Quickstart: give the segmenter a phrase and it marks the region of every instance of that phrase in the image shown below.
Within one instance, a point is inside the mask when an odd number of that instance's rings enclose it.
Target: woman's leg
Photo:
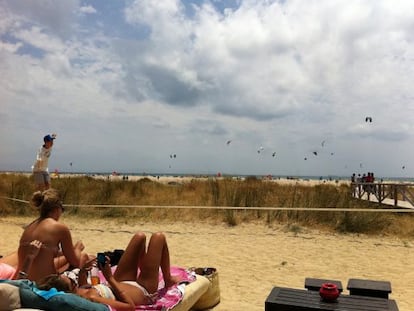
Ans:
[[[146,241],[146,237],[144,233],[140,232],[135,234],[131,239],[127,247],[121,257],[115,272],[114,275],[115,279],[120,282],[128,280],[131,281],[136,281],[137,277],[138,265],[145,253]]]
[[[138,278],[138,282],[147,289],[148,292],[151,293],[155,292],[158,288],[159,272],[160,266],[162,271],[164,280],[167,286],[170,286],[174,283],[171,277],[170,270],[170,259],[168,247],[165,235],[160,232],[152,234],[148,247],[147,252],[139,264],[140,269],[140,273]]]
[[[70,265],[68,261],[67,261],[65,256],[64,255],[60,255],[54,258],[54,264],[57,272],[60,273],[61,273],[69,269]]]

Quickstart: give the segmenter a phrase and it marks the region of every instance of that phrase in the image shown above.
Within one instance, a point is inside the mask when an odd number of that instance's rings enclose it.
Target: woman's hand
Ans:
[[[98,267],[102,272],[106,279],[107,280],[109,281],[113,276],[110,264],[110,258],[107,256],[105,256],[106,260],[104,265],[103,265],[98,262]]]
[[[28,251],[27,256],[31,258],[35,258],[38,254],[42,246],[42,242],[41,242],[37,240],[32,240],[28,246]]]
[[[96,258],[93,258],[85,263],[80,269],[79,271],[78,280],[79,286],[83,286],[89,283],[87,279],[88,277],[88,273],[92,268],[92,267],[96,266]]]
[[[94,258],[86,262],[85,263],[80,269],[82,271],[89,271],[93,268],[92,267],[96,265],[96,258]]]

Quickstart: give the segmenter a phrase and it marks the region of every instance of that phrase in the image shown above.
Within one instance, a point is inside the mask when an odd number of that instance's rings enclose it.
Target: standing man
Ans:
[[[35,162],[32,167],[32,170],[37,190],[43,191],[50,188],[50,177],[48,169],[48,161],[51,154],[54,139],[56,138],[56,134],[49,135],[44,136],[44,144],[39,148]]]

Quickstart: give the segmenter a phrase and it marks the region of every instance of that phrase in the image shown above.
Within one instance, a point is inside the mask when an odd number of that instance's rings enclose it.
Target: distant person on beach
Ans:
[[[84,248],[83,242],[79,241],[74,244],[72,242],[72,237],[69,228],[58,220],[64,211],[61,199],[57,190],[51,188],[44,191],[38,191],[34,193],[31,200],[34,207],[39,208],[40,216],[26,227],[20,239],[18,250],[17,252],[18,260],[17,272],[21,270],[24,259],[27,255],[29,246],[32,240],[37,240],[42,243],[42,247],[36,258],[35,258],[31,267],[27,272],[27,278],[31,280],[36,281],[48,275],[64,271],[70,266],[74,268],[82,266],[85,262],[89,261],[89,256],[82,252]]]
[[[48,167],[48,161],[51,154],[53,144],[55,137],[56,139],[56,134],[47,135],[43,137],[44,144],[40,147],[37,154],[36,159],[32,167],[33,174],[35,183],[38,190],[42,191],[50,188],[50,177]]]

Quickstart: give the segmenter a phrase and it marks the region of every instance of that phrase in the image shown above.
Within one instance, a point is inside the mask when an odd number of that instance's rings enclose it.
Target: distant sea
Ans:
[[[116,174],[120,176],[150,176],[183,177],[209,177],[213,178],[219,176],[216,174],[190,173],[175,173],[143,172],[87,172],[65,171],[59,171],[59,174],[69,174],[91,176],[106,176]],[[243,174],[227,174],[223,173],[220,177],[229,177],[240,178],[255,177],[259,178],[266,177],[270,177],[270,176],[274,179],[290,179],[313,180],[350,180],[350,176],[326,175],[315,176],[311,175],[277,175]],[[403,177],[381,176],[375,176],[375,181],[391,181],[400,183],[407,182],[414,182],[414,177]],[[20,173],[29,174],[32,172],[26,171],[3,171],[6,173]]]
[[[182,174],[178,173],[157,173],[143,172],[139,173],[133,172],[117,172],[115,173],[121,176],[152,176],[181,177],[217,177],[217,174],[211,174],[189,173]],[[319,176],[305,175],[271,175],[272,177],[274,179],[290,179],[313,180],[350,180],[351,176],[324,175]],[[384,181],[407,182],[414,182],[414,177],[399,177],[379,176],[375,176],[375,180],[378,181],[382,180]],[[90,176],[94,175],[103,176],[112,175],[114,172],[59,172],[65,174],[81,174]],[[258,178],[266,177],[270,175],[248,174],[249,175],[237,174],[226,174],[222,173],[220,177],[226,177],[245,178],[254,176]]]

